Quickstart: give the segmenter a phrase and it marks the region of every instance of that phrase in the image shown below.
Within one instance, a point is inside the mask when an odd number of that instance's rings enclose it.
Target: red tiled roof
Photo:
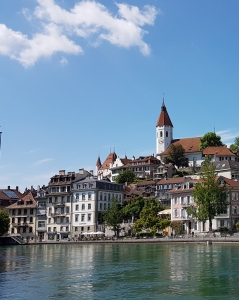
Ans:
[[[164,152],[160,153],[160,155],[168,155],[168,152],[169,148],[172,144],[176,145],[181,144],[185,151],[185,153],[200,152],[201,150],[199,149],[200,141],[200,137],[195,137],[191,138],[187,138],[177,139],[172,140],[171,144],[170,145]]]
[[[34,208],[38,205],[37,204],[31,192],[29,193],[25,196],[23,197],[15,203],[7,207],[7,209],[21,208],[26,207],[30,208]],[[27,200],[28,201],[31,200],[32,202],[31,204],[27,204]],[[20,205],[18,204],[21,203]]]
[[[161,109],[161,112],[159,116],[158,120],[156,124],[156,128],[158,126],[163,126],[165,125],[173,127],[173,125],[167,111],[166,107],[163,102]]]
[[[187,179],[184,177],[178,177],[174,178],[170,178],[166,179],[165,178],[160,180],[157,184],[157,185],[166,184],[175,184],[182,183]]]
[[[225,146],[220,146],[216,147],[208,147],[203,150],[203,155],[208,155],[225,156],[234,156],[236,155],[229,150],[231,149],[229,149]]]
[[[111,152],[113,153],[110,153],[102,165],[99,170],[109,169],[110,165],[110,163],[113,163],[115,161],[117,157],[115,152]]]

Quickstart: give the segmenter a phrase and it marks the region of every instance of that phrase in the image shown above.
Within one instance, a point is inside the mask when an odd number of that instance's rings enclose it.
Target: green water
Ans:
[[[171,245],[149,244],[76,244],[60,245],[35,245],[0,247],[0,300],[11,299],[25,300],[32,299],[152,299],[239,299],[239,245],[211,245],[199,244],[187,245],[177,244]]]

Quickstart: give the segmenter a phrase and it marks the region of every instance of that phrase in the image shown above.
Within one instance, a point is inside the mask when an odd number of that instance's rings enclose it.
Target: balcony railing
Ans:
[[[15,227],[28,227],[29,226],[29,222],[20,222],[18,223],[12,223],[12,226]]]
[[[65,202],[53,202],[53,206],[56,207],[54,206],[58,207],[65,206]]]
[[[57,217],[62,217],[66,216],[66,212],[54,212],[56,213],[51,213],[51,217],[54,217],[52,218]]]

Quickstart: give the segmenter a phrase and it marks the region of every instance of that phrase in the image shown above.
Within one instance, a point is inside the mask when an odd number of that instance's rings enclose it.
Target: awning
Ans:
[[[166,209],[164,210],[159,212],[158,215],[171,215],[171,209]]]

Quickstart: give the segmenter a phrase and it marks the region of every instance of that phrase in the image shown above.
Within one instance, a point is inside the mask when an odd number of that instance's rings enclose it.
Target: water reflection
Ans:
[[[13,298],[22,299],[64,299],[153,299],[219,299],[227,299],[229,294],[231,299],[236,299],[239,292],[238,281],[239,277],[237,273],[239,261],[238,246],[229,245],[216,245],[208,246],[204,244],[185,245],[133,244],[128,245],[122,244],[85,244],[65,245],[56,244],[52,245],[29,245],[5,247],[0,247],[0,300]]]

